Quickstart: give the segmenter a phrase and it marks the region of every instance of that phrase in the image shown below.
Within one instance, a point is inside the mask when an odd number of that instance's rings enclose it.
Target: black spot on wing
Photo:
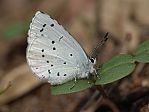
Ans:
[[[40,50],[43,52],[44,52],[44,49]]]
[[[54,27],[54,24],[49,25],[52,27]]]
[[[42,26],[45,27],[47,25],[45,24]]]
[[[51,74],[51,72],[52,71],[48,70],[48,73]]]
[[[42,78],[45,78],[44,74],[43,76],[42,74]]]
[[[71,53],[70,56],[73,56]]]
[[[60,73],[58,71],[57,76],[60,76]]]
[[[55,46],[54,48],[53,46],[53,50],[56,50]]]
[[[56,41],[52,41],[52,44],[56,43],[54,42]]]
[[[39,31],[42,32],[44,29],[43,28]]]

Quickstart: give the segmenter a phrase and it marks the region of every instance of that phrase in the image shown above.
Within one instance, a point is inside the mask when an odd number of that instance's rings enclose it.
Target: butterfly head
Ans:
[[[89,60],[91,64],[95,65],[96,63],[96,58],[90,58]]]
[[[89,58],[89,61],[90,65],[89,63],[90,69],[90,73],[93,73],[95,70],[94,66],[96,63],[96,58]]]

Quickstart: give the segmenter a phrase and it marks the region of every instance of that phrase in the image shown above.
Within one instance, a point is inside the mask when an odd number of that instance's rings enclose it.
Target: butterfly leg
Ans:
[[[77,82],[76,76],[74,79],[75,79],[73,84],[71,88],[70,86],[70,89],[74,88]]]
[[[99,79],[100,79],[99,75],[97,73],[96,68],[95,70],[94,73],[95,71],[95,76]]]
[[[88,84],[90,85],[91,88],[94,84],[94,79],[90,76],[92,75],[88,75],[87,80],[88,80]]]
[[[89,76],[87,77],[88,83],[88,84],[92,84],[91,83]]]
[[[101,66],[96,69],[94,71],[96,77],[94,77],[100,79],[100,72],[99,72],[101,68]],[[98,70],[98,74],[97,72]]]

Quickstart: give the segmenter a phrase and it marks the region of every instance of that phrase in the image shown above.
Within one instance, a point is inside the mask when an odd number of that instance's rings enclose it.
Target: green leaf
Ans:
[[[53,86],[51,86],[51,94],[54,95],[65,94],[69,93],[76,92],[86,89],[92,86],[93,85],[88,83],[89,80],[85,79],[78,79],[77,82],[73,88],[72,87],[74,84],[74,80],[72,81],[70,81],[61,85]]]
[[[106,84],[117,80],[122,78],[126,76],[134,70],[135,66],[134,62],[133,57],[129,55],[126,55],[122,54],[124,55],[119,55],[115,57],[106,63],[104,64],[103,65],[99,71],[98,72],[100,79],[97,78],[96,85],[102,84]],[[78,79],[76,85],[71,89],[70,89],[73,85],[74,84],[74,80],[72,81],[70,81],[64,84],[55,86],[51,86],[51,91],[53,95],[64,94],[75,92],[77,92],[88,88],[93,86],[93,83],[91,84],[88,83],[89,80],[85,79]]]
[[[149,40],[142,43],[142,44],[137,47],[133,54],[134,56],[134,60],[140,62],[149,62]]]
[[[95,84],[97,85],[101,84],[101,85],[110,83],[120,79],[128,75],[134,70],[135,66],[133,57],[129,55],[123,54],[116,56],[106,63],[102,65],[102,67],[97,72],[99,76],[99,78],[97,79]]]

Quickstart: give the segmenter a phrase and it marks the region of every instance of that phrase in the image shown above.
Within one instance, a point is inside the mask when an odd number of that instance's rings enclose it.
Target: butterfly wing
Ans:
[[[57,34],[59,39],[63,39],[64,43],[68,44],[68,46],[72,48],[76,51],[77,51],[77,54],[81,55],[79,56],[81,63],[88,63],[88,59],[84,51],[75,39],[60,25],[58,24],[56,20],[54,20],[48,15],[39,11],[37,11],[33,19],[32,18],[32,23],[31,23],[29,32],[28,33],[29,37],[28,39],[28,43],[29,43],[34,39],[32,35],[31,37],[32,34],[38,35],[37,34],[39,35],[44,34],[48,35],[52,33],[50,32]],[[43,30],[46,29],[48,30]],[[64,37],[66,38],[63,38]]]
[[[28,63],[34,73],[38,76],[43,79],[47,79],[52,85],[61,84],[67,81],[81,76],[81,72],[84,72],[80,68],[87,66],[88,60],[88,59],[85,53],[78,43],[65,31],[63,27],[59,25],[56,21],[50,18],[49,16],[38,11],[35,15],[30,26],[30,29],[28,33],[29,36],[28,39],[27,58]]]

